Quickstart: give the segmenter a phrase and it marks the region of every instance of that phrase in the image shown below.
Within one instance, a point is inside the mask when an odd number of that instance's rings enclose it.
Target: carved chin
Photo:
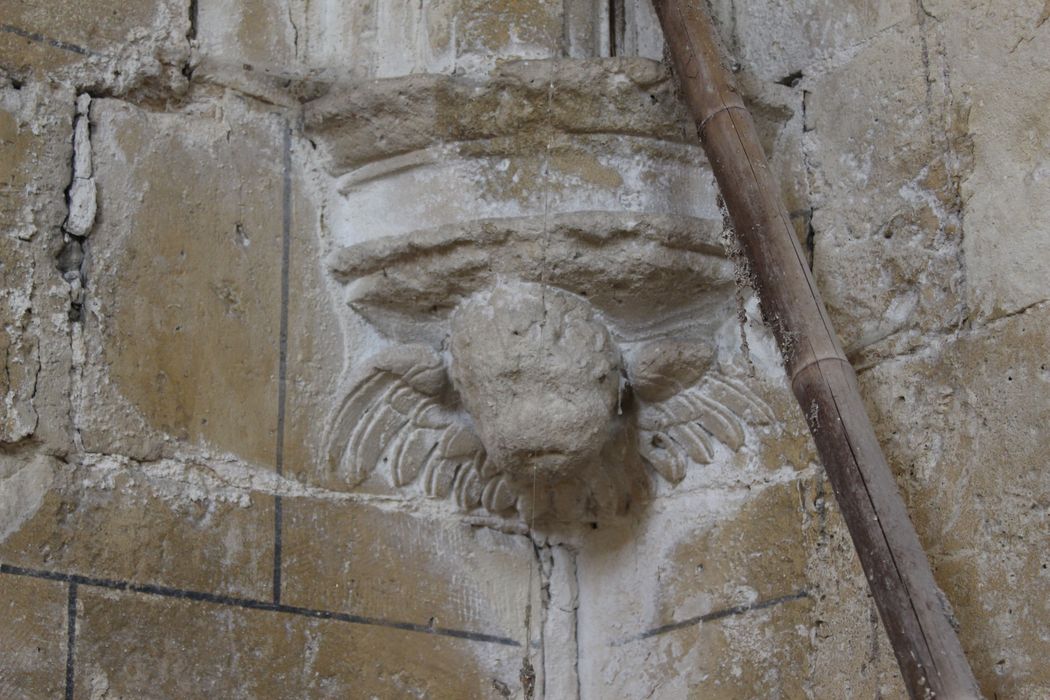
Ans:
[[[491,413],[482,415],[478,420],[479,432],[489,458],[496,468],[511,475],[518,481],[526,482],[534,477],[546,483],[560,481],[578,473],[597,460],[609,438],[612,427],[608,397],[594,387],[582,392],[577,386],[570,402],[565,396],[549,395],[519,396]]]
[[[524,481],[535,476],[549,482],[567,478],[596,460],[610,437],[619,393],[620,358],[608,332],[586,300],[556,289],[530,283],[510,282],[478,294],[463,302],[451,318],[452,379],[475,423],[489,459],[496,468]]]

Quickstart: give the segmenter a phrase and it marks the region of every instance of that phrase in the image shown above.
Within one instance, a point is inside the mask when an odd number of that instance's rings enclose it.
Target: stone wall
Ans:
[[[148,0],[0,1],[0,697],[85,698],[209,697],[892,698],[905,693],[843,522],[725,231],[713,180],[674,90],[649,0]],[[1050,696],[1050,431],[1050,34],[1046,0],[715,0],[710,3],[824,297],[855,366],[873,419],[984,693],[991,699]],[[578,414],[560,411],[558,378],[599,365],[597,342],[613,383],[614,406],[556,437]],[[529,341],[571,351],[514,376],[503,364],[518,345],[478,346],[482,338],[521,331]],[[485,412],[536,392],[555,398],[525,418]],[[484,456],[528,452],[549,438],[549,455],[523,472]],[[617,435],[592,450],[581,436],[595,424]],[[559,337],[543,335],[550,309],[559,309]]]

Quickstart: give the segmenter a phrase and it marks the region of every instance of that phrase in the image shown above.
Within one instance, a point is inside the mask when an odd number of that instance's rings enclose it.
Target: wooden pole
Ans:
[[[943,593],[939,590],[865,410],[854,373],[832,327],[762,149],[749,112],[725,69],[713,26],[698,0],[654,0],[683,94],[698,125],[699,134],[743,250],[749,262],[764,317],[774,331],[794,393],[804,413],[855,546],[911,698],[980,698],[978,687],[953,628]]]

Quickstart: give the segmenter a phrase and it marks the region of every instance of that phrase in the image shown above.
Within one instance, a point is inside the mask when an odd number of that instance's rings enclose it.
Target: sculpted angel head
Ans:
[[[767,407],[745,387],[713,370],[713,348],[705,341],[660,339],[623,351],[595,308],[585,298],[538,282],[504,281],[467,297],[450,314],[444,352],[422,345],[397,346],[371,359],[359,374],[337,412],[329,438],[329,467],[351,482],[363,480],[382,464],[389,465],[392,482],[400,487],[419,482],[430,496],[454,495],[460,507],[469,510],[482,507],[493,513],[565,513],[553,491],[591,517],[623,511],[643,492],[652,473],[673,483],[682,479],[688,465],[711,462],[718,441],[735,450],[744,442],[744,420],[769,420]]]

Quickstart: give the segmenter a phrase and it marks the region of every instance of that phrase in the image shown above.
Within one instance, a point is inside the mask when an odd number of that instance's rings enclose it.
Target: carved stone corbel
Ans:
[[[694,466],[709,463],[742,446],[749,426],[771,422],[770,410],[752,389],[723,370],[713,341],[720,327],[735,317],[735,270],[722,244],[723,225],[711,178],[695,144],[664,66],[637,58],[514,62],[502,65],[485,80],[433,75],[388,79],[336,90],[307,109],[311,133],[324,155],[328,182],[329,270],[336,294],[382,338],[382,350],[352,366],[329,421],[325,450],[330,480],[353,488],[370,482],[455,501],[461,510],[584,522],[626,512],[645,500],[658,481],[675,484]]]

